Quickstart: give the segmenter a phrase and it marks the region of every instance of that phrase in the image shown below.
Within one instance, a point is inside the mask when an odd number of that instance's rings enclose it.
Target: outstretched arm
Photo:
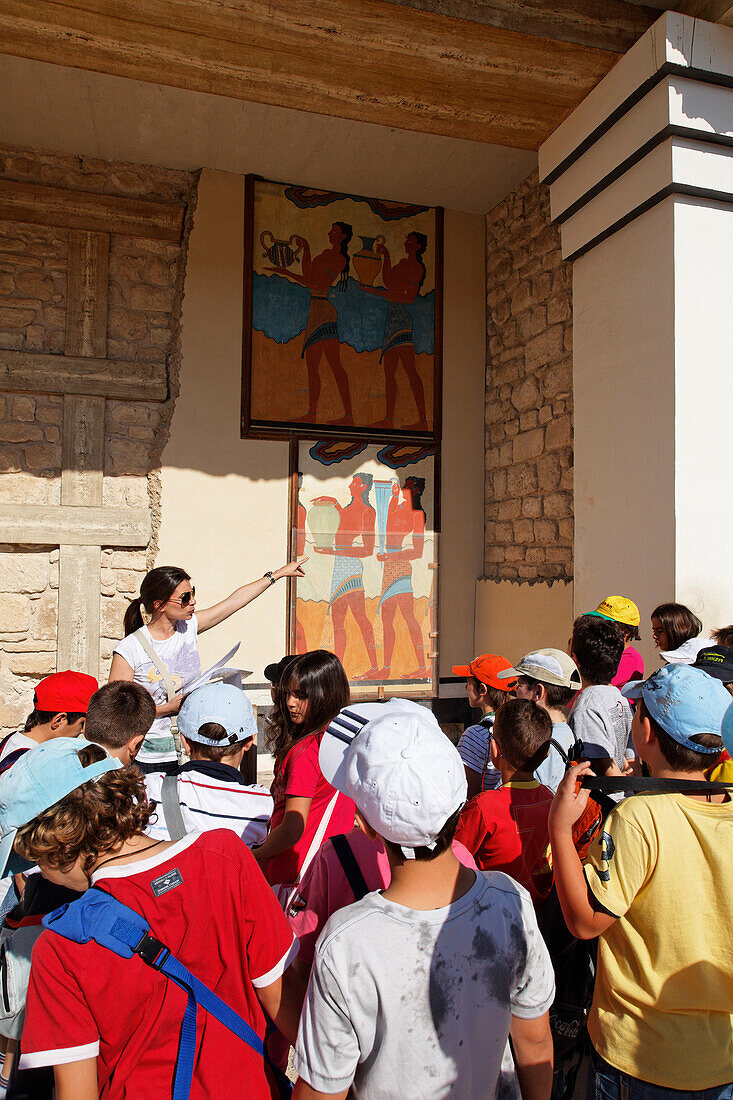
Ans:
[[[553,862],[554,879],[560,903],[567,926],[572,935],[579,939],[592,939],[606,931],[617,918],[594,904],[595,900],[589,890],[583,871],[583,866],[572,839],[572,827],[581,816],[587,805],[589,792],[582,788],[576,790],[576,781],[585,775],[594,774],[588,761],[570,768],[559,785],[551,806],[548,823]]]
[[[268,577],[264,576],[237,589],[225,599],[214,605],[197,613],[198,632],[201,633],[220,623],[242,608],[246,606],[270,587],[272,583]],[[295,577],[304,576],[303,564],[309,559],[304,557],[273,571],[273,579],[278,580],[285,577]]]

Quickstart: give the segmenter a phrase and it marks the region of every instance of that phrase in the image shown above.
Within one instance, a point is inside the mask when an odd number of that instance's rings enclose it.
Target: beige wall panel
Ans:
[[[524,654],[538,648],[552,647],[565,650],[571,632],[573,617],[573,584],[558,582],[551,584],[521,585],[507,581],[479,581],[476,587],[476,618],[475,653],[498,653],[513,661],[519,660]]]

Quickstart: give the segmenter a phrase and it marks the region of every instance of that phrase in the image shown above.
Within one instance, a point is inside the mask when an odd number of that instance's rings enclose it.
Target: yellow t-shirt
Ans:
[[[598,971],[588,1027],[593,1046],[610,1065],[640,1080],[674,1089],[701,1090],[733,1082],[733,802],[710,804],[678,793],[629,797],[610,814],[601,833],[589,850],[584,870],[590,890],[603,907],[619,919],[599,938]]]
[[[712,781],[718,782],[733,783],[733,760],[725,760],[710,770],[709,777]]]

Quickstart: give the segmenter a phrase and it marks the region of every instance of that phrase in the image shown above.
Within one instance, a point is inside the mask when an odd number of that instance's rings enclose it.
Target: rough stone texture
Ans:
[[[180,316],[187,245],[195,202],[197,174],[0,147],[0,178],[121,195],[186,202],[188,208],[182,245],[117,235],[110,224],[107,354],[112,359],[167,363],[171,400],[162,404],[110,400],[106,402],[103,505],[151,508],[153,536],[147,549],[101,549],[101,614],[100,675],[106,679],[114,646],[121,636],[123,612],[155,558],[160,517],[160,458],[167,439],[178,383],[180,359]],[[0,732],[16,728],[31,709],[34,682],[56,668],[59,550],[53,547],[0,546]],[[68,236],[67,231],[0,220],[0,348],[63,354],[65,342]],[[61,504],[63,398],[53,394],[0,394],[0,503]]]
[[[539,183],[536,171],[487,216],[487,365],[485,419],[485,578],[525,582],[573,580],[572,314],[571,266],[561,259],[559,232],[550,222],[549,190]]]

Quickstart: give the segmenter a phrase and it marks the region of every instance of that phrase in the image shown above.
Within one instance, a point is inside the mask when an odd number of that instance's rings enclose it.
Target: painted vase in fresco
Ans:
[[[316,548],[333,548],[340,517],[338,510],[332,504],[314,503],[308,512],[306,521]]]
[[[295,261],[303,248],[303,240],[297,235],[292,235],[288,241],[276,239],[271,231],[265,229],[260,235],[260,242],[264,250],[262,255],[269,259],[273,266],[289,268]]]
[[[359,252],[355,253],[351,259],[359,282],[363,285],[373,286],[374,282],[382,267],[382,256],[375,251],[375,244],[385,244],[385,237],[381,233],[375,237],[361,236],[362,246]]]

